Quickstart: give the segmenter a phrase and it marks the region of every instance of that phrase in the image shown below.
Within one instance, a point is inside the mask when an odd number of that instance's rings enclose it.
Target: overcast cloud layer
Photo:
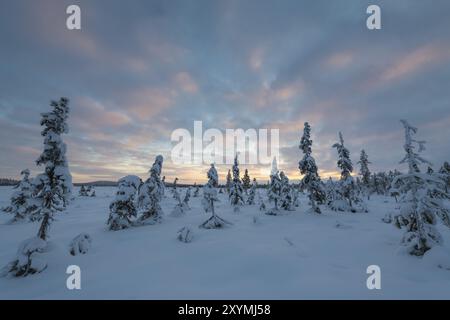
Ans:
[[[336,173],[336,151],[330,147],[337,139],[337,131],[342,131],[354,163],[363,147],[368,152],[373,172],[403,167],[397,163],[402,158],[403,132],[399,119],[405,118],[419,128],[418,137],[428,141],[427,157],[437,169],[450,156],[450,1],[331,1],[197,0],[129,1],[1,0],[0,5],[0,129],[2,141],[0,147],[0,177],[17,177],[21,169],[29,168],[35,173],[41,171],[33,164],[42,147],[38,115],[48,109],[49,100],[65,96],[71,98],[70,132],[65,138],[71,170],[75,181],[110,180],[129,174],[145,176],[156,154],[162,153],[166,158],[164,173],[169,181],[178,175],[182,182],[204,181],[207,166],[185,166],[177,168],[170,162],[171,132],[179,127],[193,130],[193,120],[202,120],[205,128],[280,128],[281,166],[294,181],[300,177],[297,167],[301,154],[298,146],[304,121],[309,121],[313,131],[313,152],[323,177]],[[68,31],[65,26],[65,8],[71,4],[78,4],[82,11],[82,31]],[[365,27],[366,9],[369,4],[379,4],[382,10],[382,30],[370,31]],[[251,166],[250,173],[264,181],[269,170],[266,166]],[[219,173],[224,174],[227,168],[221,165]]]

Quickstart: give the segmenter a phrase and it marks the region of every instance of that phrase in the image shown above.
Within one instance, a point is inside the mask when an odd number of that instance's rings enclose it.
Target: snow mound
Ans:
[[[89,234],[85,233],[81,233],[72,240],[70,244],[69,249],[70,254],[74,256],[80,254],[86,254],[89,250],[91,246],[92,240],[91,236]]]

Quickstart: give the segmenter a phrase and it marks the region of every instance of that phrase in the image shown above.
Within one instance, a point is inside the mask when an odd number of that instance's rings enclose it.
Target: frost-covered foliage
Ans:
[[[450,211],[444,204],[442,200],[450,198],[445,191],[445,184],[443,180],[430,174],[420,172],[420,164],[429,164],[429,162],[420,156],[420,152],[425,151],[425,141],[414,140],[412,136],[417,133],[417,128],[413,127],[405,120],[401,120],[405,130],[405,140],[404,149],[406,153],[405,156],[400,163],[404,163],[408,165],[408,173],[397,176],[393,181],[393,185],[401,196],[401,201],[400,214],[394,218],[395,225],[400,228],[406,228],[405,233],[402,239],[402,245],[406,252],[412,255],[418,256],[422,256],[430,249],[434,246],[442,244],[443,240],[441,235],[435,227],[439,218],[447,227],[450,227]]]
[[[180,193],[179,193],[178,189],[174,188],[172,191],[173,193],[173,197],[176,201],[176,203],[170,215],[175,217],[179,217],[185,214],[185,208],[183,203],[181,199]]]
[[[86,188],[83,184],[80,188],[79,192],[79,196],[87,196],[87,193]]]
[[[192,230],[188,227],[182,227],[177,233],[177,239],[182,242],[187,243],[188,243],[192,242],[193,236],[193,234]]]
[[[74,256],[77,255],[82,254],[86,254],[90,249],[92,243],[92,239],[90,235],[86,233],[81,233],[73,239],[69,245],[69,253]]]
[[[137,216],[137,210],[135,202],[137,192],[141,184],[141,179],[136,176],[130,175],[122,178],[118,181],[118,189],[116,193],[115,198],[110,205],[110,213],[107,222],[109,230],[114,230],[114,231],[128,228],[133,225],[132,219]]]
[[[257,190],[257,183],[256,178],[254,178],[251,186],[248,193],[247,202],[248,205],[254,205],[255,203],[255,198]]]
[[[48,242],[39,237],[33,237],[22,242],[19,246],[15,259],[2,269],[0,273],[0,276],[23,277],[32,274],[38,273],[43,271],[47,266],[46,262],[42,255],[45,250]]]
[[[51,106],[53,109],[49,112],[41,114],[41,121],[40,123],[43,128],[41,134],[44,138],[44,149],[36,162],[38,166],[44,165],[44,172],[36,177],[33,181],[33,192],[37,204],[37,208],[33,213],[34,219],[41,220],[41,225],[37,236],[46,241],[48,235],[48,231],[55,212],[64,210],[66,206],[71,199],[72,185],[72,179],[66,158],[66,146],[61,137],[61,135],[68,132],[68,126],[67,122],[69,111],[68,98],[62,98],[58,101],[52,101]]]
[[[333,180],[330,176],[329,178],[325,184],[326,196],[326,200],[327,204],[331,207],[335,201],[337,201],[339,198],[337,187],[337,183],[333,181]]]
[[[198,185],[196,184],[198,183],[194,183],[194,192],[193,197],[195,198],[199,196],[199,191],[200,189]]]
[[[259,192],[256,194],[258,194],[258,198],[259,210],[265,213],[267,208],[266,209],[266,205],[264,201]]]
[[[372,163],[368,160],[368,156],[364,149],[363,149],[360,154],[360,160],[357,162],[360,166],[360,170],[359,174],[361,175],[361,183],[362,191],[366,194],[368,198],[370,197],[371,189],[371,173],[369,169],[369,164]]]
[[[248,169],[245,169],[244,175],[242,179],[242,182],[243,188],[246,194],[248,193],[248,191],[251,187],[251,181],[250,177],[248,173]]]
[[[172,195],[174,199],[179,200],[178,198],[181,196],[179,194],[177,188],[178,177],[177,176],[174,180],[173,185],[171,191],[172,191]]]
[[[32,198],[32,186],[30,178],[30,172],[27,168],[21,172],[22,178],[20,182],[14,187],[15,190],[12,195],[10,199],[10,205],[9,207],[2,209],[6,212],[13,214],[14,216],[10,222],[13,223],[25,220],[30,218],[30,213],[37,209]]]
[[[206,213],[211,213],[211,217],[199,226],[201,228],[210,229],[221,228],[227,225],[232,224],[227,221],[223,219],[216,215],[214,206],[214,202],[219,201],[217,195],[216,187],[218,186],[218,175],[216,170],[214,164],[212,164],[207,174],[208,182],[203,188],[203,195],[202,204]]]
[[[300,205],[300,201],[299,196],[300,198],[299,191],[299,186],[297,185],[292,185],[291,187],[292,201],[292,205],[295,207],[299,207]],[[323,186],[323,191],[325,195],[325,190]]]
[[[391,189],[394,178],[401,174],[399,171],[395,170],[394,171],[384,172],[373,173],[370,180],[370,189],[372,193],[376,193],[379,195],[383,195],[385,196],[390,195],[395,196],[395,189]]]
[[[444,182],[445,184],[445,189],[446,193],[449,193],[450,187],[450,164],[447,162],[445,162],[439,171],[440,177]]]
[[[340,211],[363,212],[367,212],[367,208],[363,200],[359,197],[355,183],[351,174],[353,170],[353,165],[350,156],[349,150],[344,145],[343,135],[339,132],[339,142],[334,144],[333,147],[337,149],[338,155],[338,160],[337,164],[341,171],[341,177],[337,189],[335,186],[330,190],[334,194],[327,197],[330,199],[329,205],[332,210]]]
[[[32,238],[23,242],[19,248],[16,259],[9,264],[3,269],[3,273],[15,276],[24,276],[41,271],[46,268],[46,263],[42,261],[40,253],[46,248],[49,229],[55,212],[64,210],[71,199],[72,183],[72,178],[70,174],[66,157],[66,146],[62,140],[61,135],[68,132],[68,126],[67,122],[69,111],[68,102],[68,98],[60,98],[60,100],[51,102],[52,111],[41,114],[41,119],[40,123],[43,128],[41,134],[44,138],[44,147],[43,151],[36,162],[38,166],[44,166],[44,173],[40,174],[32,182],[33,210],[29,214],[31,220],[40,220],[41,224],[38,231],[37,237]]]
[[[337,149],[338,155],[338,160],[337,164],[338,166],[341,170],[341,180],[345,180],[346,178],[351,177],[351,173],[353,170],[353,166],[352,162],[350,158],[350,153],[348,149],[344,146],[344,140],[341,132],[339,132],[339,139],[340,141],[334,144],[333,147]]]
[[[162,194],[163,198],[166,197],[165,194],[166,189],[165,176],[163,176],[161,180],[162,184]]]
[[[190,201],[191,193],[191,189],[192,188],[188,187],[185,194],[182,205],[183,205],[183,209],[186,210],[190,210],[189,201]]]
[[[319,204],[323,204],[326,198],[326,194],[322,183],[318,174],[318,169],[315,160],[312,156],[312,152],[311,145],[312,147],[311,132],[311,128],[308,122],[305,122],[304,127],[303,135],[301,139],[299,148],[301,149],[304,155],[302,159],[299,164],[300,173],[304,175],[302,179],[302,186],[308,190],[310,202],[311,202],[312,210],[317,213],[322,213],[318,205]]]
[[[233,179],[231,183],[229,195],[229,198],[234,211],[237,212],[239,211],[239,207],[243,205],[244,201],[243,192],[243,188],[242,183],[240,177],[239,167],[238,160],[238,156],[236,155],[234,160],[234,164],[232,168],[233,175]]]
[[[174,217],[179,217],[185,214],[185,211],[190,209],[189,205],[190,193],[190,189],[189,187],[186,191],[185,197],[184,198],[181,202],[181,198],[177,190],[175,192],[174,196],[177,202],[175,206],[170,215]]]
[[[267,194],[269,201],[270,202],[274,204],[274,206],[266,212],[266,214],[271,215],[277,215],[279,212],[279,206],[282,200],[281,194],[282,186],[282,185],[277,166],[276,158],[275,157],[272,163],[272,168],[270,178],[270,183],[268,189]]]
[[[226,178],[226,184],[225,186],[227,193],[230,193],[231,183],[232,185],[232,179],[231,170],[228,170],[228,172]]]
[[[94,197],[96,196],[95,192],[95,188],[93,186],[87,185],[89,186],[82,185],[80,188],[79,192],[79,196],[82,197]]]
[[[138,224],[154,224],[161,221],[163,214],[160,203],[164,195],[164,184],[161,179],[161,175],[163,162],[163,156],[157,155],[149,172],[150,174],[149,178],[145,181],[139,189],[138,204],[140,215],[136,222]],[[179,192],[175,190],[175,192]]]
[[[293,191],[289,183],[289,179],[288,178],[282,170],[280,173],[281,190],[280,197],[281,195],[280,204],[281,208],[288,211],[293,210]]]

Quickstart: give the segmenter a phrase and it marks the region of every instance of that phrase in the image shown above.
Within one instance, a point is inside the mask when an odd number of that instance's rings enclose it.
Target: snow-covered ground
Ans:
[[[306,197],[301,197],[301,206],[294,211],[281,216],[268,216],[261,213],[257,206],[244,206],[239,213],[233,213],[225,194],[219,194],[221,199],[216,212],[234,225],[221,230],[202,230],[197,226],[208,218],[201,207],[201,197],[191,199],[191,209],[185,216],[177,218],[168,216],[175,204],[168,189],[162,205],[166,215],[162,224],[119,231],[107,231],[105,223],[115,188],[97,187],[97,198],[76,198],[67,211],[60,214],[52,226],[50,250],[46,253],[49,265],[43,273],[22,278],[0,278],[0,299],[317,299],[392,299],[450,299],[450,271],[436,266],[438,260],[450,256],[450,229],[439,226],[446,245],[438,251],[421,259],[397,253],[403,231],[381,221],[384,215],[394,210],[395,200],[376,196],[368,203],[370,213],[339,213],[325,210],[321,216],[309,212]],[[36,234],[38,223],[6,225],[10,215],[0,213],[0,265],[5,265],[13,258],[20,242]],[[89,233],[93,237],[92,249],[85,255],[71,256],[67,250],[71,239],[83,232]],[[77,264],[81,269],[81,290],[67,290],[66,285],[66,267]],[[367,276],[366,270],[369,265],[378,265],[381,269],[381,290],[368,290],[366,284]],[[177,231],[184,226],[192,227],[194,238],[191,243],[182,243],[176,239]],[[0,206],[7,205],[12,188],[0,186]]]

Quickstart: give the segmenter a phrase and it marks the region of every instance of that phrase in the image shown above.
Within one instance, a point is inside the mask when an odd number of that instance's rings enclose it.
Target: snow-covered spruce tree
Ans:
[[[257,182],[255,177],[253,180],[253,182],[249,190],[247,201],[247,204],[250,205],[254,205],[255,203],[255,198],[257,190]]]
[[[80,188],[79,192],[79,196],[82,197],[88,196],[87,195],[87,191],[84,185],[83,184]]]
[[[161,180],[162,184],[162,194],[163,198],[165,197],[166,185],[165,180],[165,176],[163,176]]]
[[[190,193],[190,187],[188,187],[185,194],[183,201],[181,201],[181,197],[179,196],[176,198],[177,202],[175,206],[170,215],[174,217],[179,217],[185,214],[185,211],[190,209],[189,205]]]
[[[178,180],[177,176],[174,180],[172,188],[172,194],[174,199],[177,200],[180,196],[177,190],[177,184]]]
[[[292,189],[289,183],[289,179],[282,170],[280,173],[281,189],[281,194],[280,192],[281,197],[280,202],[280,207],[288,211],[293,210],[293,198]]]
[[[194,182],[194,192],[193,197],[195,198],[199,196],[199,187],[196,182],[195,184]]]
[[[226,183],[225,187],[228,194],[230,193],[230,190],[232,181],[231,170],[228,170],[228,172],[226,178]]]
[[[270,182],[268,187],[267,194],[269,201],[270,202],[274,204],[274,207],[270,209],[266,212],[266,214],[271,215],[275,215],[279,214],[279,207],[281,200],[281,190],[282,186],[281,184],[281,180],[279,176],[279,172],[277,166],[276,158],[275,157],[272,163],[272,167],[270,177]]]
[[[325,183],[326,197],[326,201],[327,205],[331,207],[335,201],[339,200],[340,197],[339,196],[337,193],[337,188],[336,184],[330,176],[329,178]]]
[[[61,135],[68,132],[68,126],[67,121],[69,113],[68,98],[60,98],[60,100],[51,102],[52,111],[41,114],[42,118],[40,123],[44,128],[41,133],[44,138],[44,149],[40,156],[36,162],[38,166],[45,165],[45,172],[39,176],[41,182],[35,191],[36,197],[41,203],[39,208],[33,214],[37,214],[42,222],[38,233],[38,237],[45,241],[48,235],[48,230],[53,219],[53,212],[64,210],[71,199],[72,187],[72,179],[66,158],[66,145],[62,140]]]
[[[207,174],[208,182],[203,187],[203,195],[202,204],[204,209],[206,213],[211,213],[211,217],[199,226],[201,228],[210,229],[221,228],[227,225],[232,224],[216,215],[214,206],[214,202],[220,201],[218,200],[216,188],[218,185],[218,175],[213,163],[210,168]]]
[[[446,161],[440,169],[439,172],[440,176],[441,174],[441,180],[442,178],[445,183],[445,187],[446,193],[449,193],[450,185],[450,164],[447,162]]]
[[[367,153],[366,153],[364,149],[363,149],[360,154],[360,160],[357,162],[360,166],[361,183],[363,191],[367,196],[368,199],[370,199],[370,195],[371,191],[370,189],[371,181],[370,176],[371,178],[371,173],[368,165],[372,162],[369,162]]]
[[[450,228],[450,211],[444,204],[442,200],[444,198],[449,199],[449,195],[445,191],[444,181],[434,176],[420,171],[420,164],[430,163],[418,154],[424,150],[425,141],[414,140],[412,136],[417,133],[417,128],[413,127],[405,120],[401,120],[405,130],[405,140],[404,149],[406,154],[400,163],[406,163],[408,166],[408,173],[397,176],[393,182],[394,187],[400,185],[401,203],[400,214],[394,218],[395,225],[400,228],[405,227],[406,231],[402,239],[402,245],[406,252],[412,255],[421,256],[434,246],[442,244],[443,240],[441,235],[434,226],[439,218],[443,224]]]
[[[110,205],[110,210],[109,217],[107,221],[108,229],[115,231],[128,228],[133,226],[133,218],[137,216],[137,210],[135,202],[137,192],[140,187],[142,182],[140,178],[133,175],[122,177],[118,182],[118,189],[116,193],[115,198]]]
[[[325,191],[318,174],[318,169],[315,160],[312,156],[312,152],[311,145],[312,147],[311,132],[311,128],[308,122],[304,122],[304,128],[303,135],[301,139],[299,148],[301,149],[304,155],[302,159],[299,164],[300,173],[304,175],[301,183],[301,187],[307,189],[309,194],[309,197],[313,211],[317,213],[321,213],[321,211],[317,204],[323,204],[326,199],[326,195]]]
[[[233,174],[233,179],[231,183],[229,195],[229,198],[234,211],[235,212],[239,212],[239,208],[244,202],[243,192],[243,188],[242,183],[240,177],[238,159],[238,155],[236,155],[234,160],[234,164],[232,168]]]
[[[138,225],[154,224],[161,221],[163,214],[160,204],[164,195],[164,183],[161,179],[162,165],[164,160],[162,155],[158,155],[149,171],[150,175],[149,177],[142,185],[139,189],[138,198],[138,206],[140,215],[134,224]]]
[[[294,185],[296,184],[292,184],[291,186],[292,202],[293,207],[299,207],[300,205],[300,198],[299,200],[300,194],[300,184]],[[322,186],[323,192],[326,199],[326,192],[324,186]]]
[[[44,173],[40,174],[33,181],[33,188],[34,200],[36,204],[36,210],[33,211],[32,215],[41,221],[37,236],[26,240],[20,246],[16,258],[1,271],[2,275],[23,276],[43,271],[47,265],[40,255],[47,246],[49,228],[53,219],[55,212],[64,210],[71,199],[72,185],[72,179],[66,158],[66,146],[61,137],[61,135],[68,132],[68,126],[67,122],[69,111],[68,98],[60,98],[60,100],[51,102],[52,111],[41,114],[41,119],[40,124],[43,128],[41,134],[44,138],[44,149],[36,162],[38,166],[44,165]]]
[[[264,201],[259,192],[257,192],[258,198],[259,210],[263,212],[266,212],[266,206]]]
[[[349,150],[344,145],[344,140],[341,132],[339,132],[339,142],[334,144],[333,147],[337,149],[338,155],[338,160],[337,164],[341,171],[341,177],[339,183],[339,188],[336,194],[337,199],[331,202],[331,209],[341,211],[362,212],[367,211],[366,207],[362,199],[358,196],[353,178],[350,173],[353,171],[353,165],[351,160]]]
[[[15,191],[12,195],[10,199],[10,205],[5,211],[15,215],[9,223],[13,223],[29,219],[29,214],[35,210],[36,208],[32,200],[32,187],[30,179],[30,170],[26,169],[21,172],[22,178],[20,182],[14,187]]]
[[[178,197],[175,197],[176,203],[170,215],[174,217],[179,217],[185,214],[185,209],[184,205],[178,192],[177,190],[176,192],[178,195]]]
[[[191,195],[191,189],[192,188],[188,187],[185,194],[183,201],[183,206],[184,210],[188,210],[190,209],[189,202]]]
[[[243,177],[242,180],[243,187],[245,194],[247,194],[249,189],[250,189],[251,185],[251,181],[250,177],[248,173],[248,169],[245,169],[245,172]]]

